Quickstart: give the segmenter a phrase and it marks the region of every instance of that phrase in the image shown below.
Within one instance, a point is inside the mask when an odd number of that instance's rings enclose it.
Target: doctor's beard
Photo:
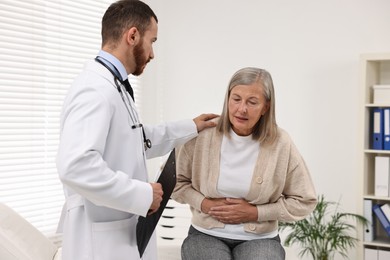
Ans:
[[[137,76],[141,75],[146,65],[150,60],[151,59],[146,58],[145,55],[145,51],[142,44],[140,43],[139,43],[134,47],[133,52],[133,53],[135,60],[135,66],[136,64],[135,70],[132,74],[136,76]]]

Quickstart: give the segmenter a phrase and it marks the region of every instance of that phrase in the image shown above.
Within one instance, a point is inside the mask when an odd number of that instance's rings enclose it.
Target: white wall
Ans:
[[[159,36],[155,48],[155,60],[150,63],[143,76],[145,92],[149,97],[144,102],[148,109],[143,111],[144,122],[155,122],[193,117],[204,112],[220,113],[226,88],[231,75],[241,67],[255,66],[267,69],[273,77],[276,94],[277,120],[280,126],[289,132],[306,160],[318,192],[324,194],[330,200],[341,201],[341,208],[346,211],[357,212],[361,185],[358,180],[359,138],[359,54],[370,52],[390,52],[390,0],[331,0],[323,1],[301,0],[288,1],[276,0],[198,0],[194,1],[172,0],[148,0],[159,19]],[[351,252],[350,259],[355,259],[355,252]],[[152,162],[151,167],[154,171],[157,164]]]

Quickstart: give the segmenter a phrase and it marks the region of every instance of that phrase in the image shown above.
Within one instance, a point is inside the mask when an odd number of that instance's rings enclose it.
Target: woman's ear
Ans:
[[[268,102],[266,102],[266,104],[263,109],[262,114],[262,116],[264,116],[270,108],[270,103]]]

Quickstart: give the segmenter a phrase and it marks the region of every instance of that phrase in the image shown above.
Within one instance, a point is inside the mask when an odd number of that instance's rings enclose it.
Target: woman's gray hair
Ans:
[[[277,138],[277,126],[275,114],[275,99],[274,88],[272,78],[269,72],[263,69],[252,67],[247,67],[239,70],[232,76],[226,92],[223,108],[217,127],[218,131],[227,136],[230,136],[231,124],[229,117],[228,104],[231,91],[235,86],[242,85],[250,85],[255,83],[259,83],[263,90],[263,94],[269,105],[268,111],[263,115],[261,117],[254,127],[252,135],[253,139],[257,140],[261,143],[271,143]]]

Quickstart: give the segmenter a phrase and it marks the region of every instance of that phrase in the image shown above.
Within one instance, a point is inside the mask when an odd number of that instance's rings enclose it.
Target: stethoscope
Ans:
[[[99,56],[98,55],[95,59],[95,61],[96,61],[103,65],[114,77],[114,81],[118,91],[120,93],[122,100],[123,101],[127,111],[133,123],[131,127],[132,129],[141,128],[143,136],[145,150],[152,147],[152,143],[149,138],[148,140],[146,137],[144,129],[142,124],[138,122],[136,115],[134,113],[133,109],[129,107],[131,103],[129,98],[128,95],[124,95],[121,85],[122,86],[124,85],[123,81],[120,80],[121,77],[119,72],[113,64],[107,60]],[[115,70],[114,70],[108,65],[105,63],[109,63]]]

